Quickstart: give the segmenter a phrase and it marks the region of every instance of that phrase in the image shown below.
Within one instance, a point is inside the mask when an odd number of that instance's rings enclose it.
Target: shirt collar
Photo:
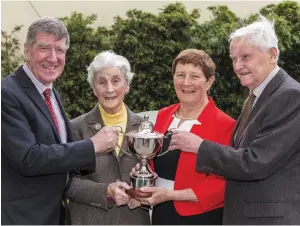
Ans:
[[[23,69],[26,73],[37,89],[40,94],[43,95],[43,92],[48,88],[52,89],[53,84],[51,82],[49,86],[46,86],[38,80],[34,74],[33,74],[29,68],[26,63],[23,65]]]
[[[267,85],[275,76],[278,72],[280,69],[281,68],[277,65],[271,72],[265,80],[257,87],[253,90],[254,96],[255,94],[255,96],[257,100]]]

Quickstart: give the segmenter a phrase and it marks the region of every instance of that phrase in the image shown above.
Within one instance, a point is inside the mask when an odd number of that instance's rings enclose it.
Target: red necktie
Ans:
[[[59,134],[59,127],[58,122],[53,109],[50,97],[51,91],[50,87],[49,89],[48,87],[43,93],[45,98],[45,102],[50,112],[52,117],[57,129],[57,130]]]

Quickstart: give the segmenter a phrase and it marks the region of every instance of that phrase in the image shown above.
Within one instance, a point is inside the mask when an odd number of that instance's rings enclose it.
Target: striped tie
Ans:
[[[50,113],[51,113],[52,118],[56,126],[58,132],[59,134],[60,129],[59,131],[59,127],[58,122],[53,109],[50,97],[51,91],[50,87],[49,89],[48,87],[43,93],[45,98],[45,102],[48,108]]]

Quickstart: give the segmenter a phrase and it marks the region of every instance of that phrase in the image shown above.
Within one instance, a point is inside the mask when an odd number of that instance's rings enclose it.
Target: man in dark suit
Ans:
[[[300,224],[300,84],[292,78],[282,69],[277,66],[278,56],[279,56],[278,43],[273,24],[262,16],[259,21],[237,30],[230,35],[230,55],[232,59],[234,70],[240,80],[242,86],[247,86],[250,90],[250,94],[246,101],[232,138],[232,147],[221,145],[202,139],[195,135],[184,132],[174,131],[169,149],[180,149],[190,152],[197,153],[196,171],[218,174],[227,178],[226,186],[223,224]]]
[[[66,223],[64,216],[67,212],[62,206],[66,207],[64,196],[68,171],[95,170],[95,153],[100,153],[115,147],[118,139],[116,130],[107,128],[101,130],[90,139],[72,142],[70,127],[63,106],[61,98],[57,91],[52,87],[52,83],[60,76],[64,68],[66,53],[69,46],[69,35],[63,23],[55,18],[45,17],[34,21],[29,28],[24,49],[26,63],[2,81],[1,91],[2,113],[2,136],[1,157],[2,171],[1,224],[53,224]]]

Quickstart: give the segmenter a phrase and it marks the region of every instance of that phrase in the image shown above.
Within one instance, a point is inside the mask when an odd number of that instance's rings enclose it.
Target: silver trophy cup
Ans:
[[[141,192],[139,189],[144,186],[155,186],[156,184],[157,174],[152,171],[148,166],[148,160],[157,156],[160,152],[162,147],[164,136],[162,133],[153,132],[153,125],[148,119],[148,115],[144,115],[145,120],[139,127],[138,131],[132,131],[124,135],[128,138],[127,139],[129,148],[128,149],[130,154],[136,156],[140,161],[140,168],[136,172],[130,173],[132,189],[126,191],[129,196],[133,197],[144,198],[151,197],[152,193],[146,192]]]

